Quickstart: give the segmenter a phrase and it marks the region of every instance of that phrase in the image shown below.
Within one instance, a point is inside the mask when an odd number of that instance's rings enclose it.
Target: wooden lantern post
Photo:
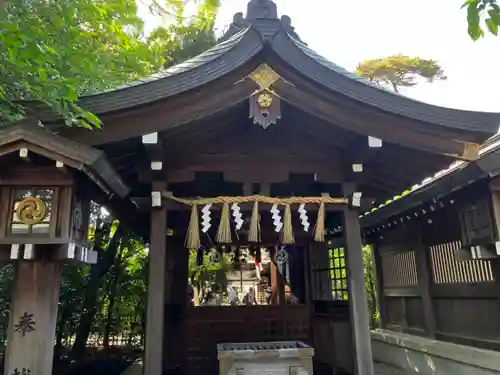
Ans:
[[[87,244],[90,210],[90,196],[82,194],[91,186],[97,183],[102,188],[108,186],[109,175],[102,174],[105,178],[86,167],[97,159],[106,164],[100,151],[82,145],[78,145],[41,129],[22,124],[0,132],[0,261],[15,264],[15,281],[12,295],[4,373],[6,375],[51,375],[62,265],[69,262],[96,263],[98,254],[87,249]],[[87,177],[83,175],[82,170],[86,170]],[[111,167],[106,165],[108,173]],[[37,139],[31,144],[30,139]]]
[[[34,185],[28,181],[25,185],[22,178],[11,185],[0,186],[0,193],[2,204],[1,219],[0,251],[4,260],[15,263],[15,283],[12,297],[5,365],[5,375],[51,374],[53,358],[53,346],[56,324],[62,262],[77,261],[92,263],[97,259],[96,253],[87,250],[86,243],[89,220],[89,207],[90,201],[79,196],[67,177],[61,173],[59,184],[53,180],[49,186],[43,183]],[[3,180],[5,184],[9,181]]]

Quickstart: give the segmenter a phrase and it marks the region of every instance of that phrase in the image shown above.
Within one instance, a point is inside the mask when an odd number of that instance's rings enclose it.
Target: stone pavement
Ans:
[[[375,375],[411,375],[399,369],[380,363],[375,363]],[[142,360],[138,360],[127,369],[122,375],[141,375],[143,367]]]
[[[375,362],[375,375],[410,375],[410,373],[404,371],[398,368],[393,367],[382,363]]]

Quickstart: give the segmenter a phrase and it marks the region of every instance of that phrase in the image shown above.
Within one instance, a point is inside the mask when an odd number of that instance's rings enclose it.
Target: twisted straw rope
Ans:
[[[162,192],[163,197],[183,204],[190,205],[198,204],[197,205],[233,203],[238,203],[257,202],[262,203],[283,205],[288,204],[322,204],[320,203],[329,204],[348,204],[348,198],[336,198],[324,196],[320,197],[298,197],[278,198],[258,195],[244,196],[222,196],[209,198],[189,199],[185,199],[176,197],[167,192]]]

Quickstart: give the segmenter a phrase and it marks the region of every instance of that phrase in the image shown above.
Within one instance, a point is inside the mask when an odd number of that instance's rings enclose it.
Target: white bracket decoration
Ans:
[[[242,220],[242,215],[238,203],[233,203],[231,207],[232,211],[232,215],[234,219],[236,230],[240,230],[244,222],[243,218]]]
[[[351,203],[353,207],[359,207],[361,206],[361,202],[362,192],[354,192],[352,196],[352,203]]]
[[[381,139],[375,137],[369,136],[368,137],[368,144],[370,148],[381,148],[383,143]]]
[[[162,196],[160,191],[153,191],[151,192],[152,202],[152,207],[161,207],[162,205]]]
[[[202,224],[201,222],[202,228],[202,232],[205,233],[210,229],[211,225],[211,211],[210,211],[212,204],[206,204],[201,211],[202,213]]]
[[[271,209],[270,211],[272,214],[273,223],[275,228],[275,232],[280,232],[283,226],[283,222],[281,220],[280,210],[278,208],[277,204],[274,204]]]
[[[299,205],[298,211],[300,215],[301,223],[303,227],[305,232],[309,232],[308,231],[310,224],[308,220],[307,211],[305,208],[305,204],[303,203]]]

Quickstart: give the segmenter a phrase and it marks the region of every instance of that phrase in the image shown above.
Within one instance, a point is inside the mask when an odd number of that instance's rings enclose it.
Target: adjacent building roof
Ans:
[[[82,98],[80,104],[94,112],[100,114],[131,108],[158,101],[202,86],[227,74],[253,59],[257,55],[261,53],[271,54],[286,62],[300,73],[332,93],[338,94],[383,111],[425,122],[455,129],[485,133],[483,140],[496,133],[500,124],[500,113],[486,113],[445,108],[423,103],[397,94],[379,87],[331,62],[318,54],[301,41],[291,24],[290,17],[284,16],[278,19],[275,3],[270,0],[250,0],[245,19],[241,13],[237,13],[228,31],[222,38],[219,44],[205,52],[185,62],[160,72],[142,80],[108,91]]]
[[[83,171],[102,189],[109,193],[114,194],[122,198],[128,195],[129,189],[123,182],[121,178],[115,171],[107,159],[106,155],[101,151],[92,147],[77,143],[52,133],[47,129],[41,127],[28,121],[24,121],[4,128],[0,128],[0,156],[6,153],[11,153],[15,148],[9,146],[17,144],[19,148],[25,147],[29,149],[32,144],[35,152],[49,158],[59,157],[63,160],[58,159],[54,161],[65,161],[71,167],[77,170]]]
[[[361,219],[361,223],[365,230],[380,226],[392,218],[403,214],[408,211],[433,201],[437,201],[450,194],[483,179],[489,178],[500,174],[500,134],[493,137],[482,146],[479,153],[480,158],[475,162],[456,162],[449,168],[439,172],[434,176],[425,180],[420,184],[413,187],[410,191],[363,215]]]

